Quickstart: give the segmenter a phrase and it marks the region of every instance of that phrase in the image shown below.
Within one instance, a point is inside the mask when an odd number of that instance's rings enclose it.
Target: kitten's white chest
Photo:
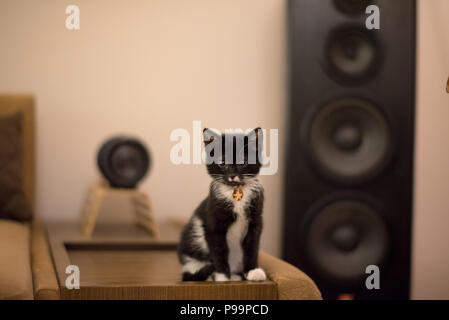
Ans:
[[[229,227],[226,236],[227,243],[229,252],[228,257],[228,263],[230,268],[231,274],[237,274],[243,272],[243,259],[244,251],[243,253],[242,243],[248,231],[248,221],[246,215],[246,210],[257,192],[259,192],[261,187],[258,181],[255,179],[242,187],[243,195],[240,200],[235,200],[233,197],[233,187],[221,184],[216,184],[215,189],[216,195],[220,198],[227,200],[232,206],[233,211],[236,216],[236,220]]]
[[[227,231],[226,238],[229,252],[228,257],[228,262],[231,274],[237,274],[243,272],[243,259],[244,251],[243,253],[242,243],[248,231],[248,221],[246,215],[246,210],[253,196],[254,189],[250,186],[247,185],[243,187],[243,197],[239,200],[235,200],[232,195],[233,192],[233,188],[228,186],[222,186],[220,192],[222,197],[232,204],[234,213],[236,217],[236,219]]]
[[[247,233],[248,227],[248,221],[245,216],[237,215],[237,217],[233,224],[228,229],[226,236],[228,247],[229,252],[228,257],[228,262],[230,269],[231,274],[234,274],[243,272],[243,253],[242,242]]]

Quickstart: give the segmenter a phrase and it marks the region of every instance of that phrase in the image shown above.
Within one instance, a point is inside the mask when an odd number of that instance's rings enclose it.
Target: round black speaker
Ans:
[[[109,139],[103,144],[98,153],[97,160],[98,167],[103,175],[112,187],[121,188],[134,188],[137,184],[146,174],[150,166],[150,155],[146,147],[141,142],[133,138],[119,136]]]
[[[329,76],[334,80],[345,85],[359,85],[370,80],[375,76],[379,69],[382,55],[379,43],[374,33],[360,27],[351,25],[346,25],[330,32],[325,45],[325,58]]]
[[[388,254],[389,238],[387,225],[380,213],[370,205],[361,201],[348,198],[326,203],[313,209],[309,214],[308,222],[304,229],[306,233],[304,237],[306,252],[309,260],[317,270],[322,277],[333,282],[348,283],[356,282],[366,275],[365,270],[368,265],[376,265],[380,267],[384,262]]]
[[[306,118],[304,142],[312,164],[325,176],[344,184],[357,184],[372,178],[381,172],[390,159],[392,151],[392,136],[388,118],[373,104],[368,101],[357,98],[344,98],[329,102],[316,109],[312,115]]]
[[[373,1],[371,0],[334,0],[334,3],[337,9],[342,12],[349,15],[361,15],[365,13],[366,7]]]

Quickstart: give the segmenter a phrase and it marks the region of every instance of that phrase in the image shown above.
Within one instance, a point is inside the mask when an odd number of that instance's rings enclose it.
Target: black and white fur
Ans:
[[[212,163],[207,165],[208,172],[213,179],[210,185],[209,195],[197,208],[182,233],[178,253],[183,272],[183,281],[202,281],[206,280],[223,281],[236,281],[244,279],[255,281],[262,281],[266,279],[265,273],[258,265],[258,256],[259,244],[262,228],[262,215],[264,196],[263,188],[257,178],[261,164],[258,156],[256,163],[248,164],[247,153],[251,145],[255,145],[262,149],[262,130],[257,128],[244,137],[245,141],[245,162],[241,164]],[[205,144],[214,139],[222,139],[224,144],[225,135],[221,136],[205,128],[204,133]],[[243,198],[238,201],[232,197],[235,185],[241,186],[243,190]],[[234,143],[234,156],[236,152]],[[260,153],[259,148],[255,152]],[[223,155],[225,151],[223,147]]]

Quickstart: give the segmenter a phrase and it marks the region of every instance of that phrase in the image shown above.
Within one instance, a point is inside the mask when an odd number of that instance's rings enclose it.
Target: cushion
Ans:
[[[23,223],[7,220],[0,220],[0,299],[33,299],[33,289],[30,262],[30,228],[28,223]]]
[[[22,113],[18,113],[7,116],[0,117],[0,218],[5,219],[11,219],[21,221],[26,221],[32,219],[32,212],[27,200],[23,187],[23,183],[22,142]]]

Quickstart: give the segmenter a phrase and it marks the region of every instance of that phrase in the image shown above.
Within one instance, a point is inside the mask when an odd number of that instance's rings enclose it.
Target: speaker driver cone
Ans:
[[[137,184],[146,174],[150,166],[150,155],[144,144],[136,139],[122,136],[112,138],[105,142],[100,149],[97,156],[98,167],[103,175],[108,181],[112,187],[123,188],[134,188]]]
[[[346,183],[350,184],[362,182],[378,174],[389,160],[392,148],[390,127],[387,118],[370,102],[356,98],[347,98],[333,101],[321,107],[306,125],[306,143],[314,165],[327,176],[341,183]]]
[[[387,227],[381,215],[369,205],[357,200],[340,200],[328,204],[317,211],[312,212],[310,222],[306,227],[306,235],[305,239],[307,254],[314,265],[322,276],[334,282],[353,282],[358,281],[365,275],[365,270],[368,265],[374,265],[381,266],[387,254],[388,248],[388,236]]]
[[[328,74],[336,81],[348,85],[359,85],[373,78],[379,69],[381,58],[381,51],[375,36],[366,30],[355,26],[346,26],[333,30],[329,36],[325,48],[325,53],[328,69]]]

